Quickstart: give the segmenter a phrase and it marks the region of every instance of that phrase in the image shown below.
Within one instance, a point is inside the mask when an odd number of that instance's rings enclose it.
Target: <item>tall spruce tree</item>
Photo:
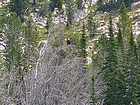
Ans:
[[[22,28],[21,21],[19,17],[17,17],[15,13],[10,13],[9,15],[5,17],[5,22],[4,20],[5,25],[4,30],[6,31],[4,31],[6,36],[6,40],[5,55],[5,68],[7,72],[7,76],[9,79],[9,83],[8,81],[7,87],[4,87],[7,89],[7,93],[5,93],[9,96],[12,96],[12,98],[14,94],[17,94],[13,92],[19,88],[17,88],[19,85],[23,80],[23,61],[22,44]],[[17,101],[22,101],[19,99],[17,99]],[[19,95],[18,93],[17,96]]]
[[[49,10],[47,14],[47,19],[46,28],[47,32],[45,33],[49,34],[49,31],[52,25],[52,14]]]
[[[136,45],[134,40],[134,36],[132,32],[132,30],[129,38],[129,45],[127,55],[127,74],[126,72],[127,76],[127,84],[128,82],[127,88],[127,92],[128,102],[134,104],[134,105],[138,105],[138,70],[139,72],[138,67],[138,61],[137,56]]]
[[[120,26],[118,24],[119,31],[118,29],[117,42],[117,61],[116,76],[116,103],[117,101],[119,105],[125,105],[129,104],[126,98],[124,98],[126,95],[126,88],[127,84],[126,77],[126,70],[124,64],[125,66],[124,61],[124,53],[123,42],[121,30]]]
[[[127,84],[126,88],[127,92],[126,97],[128,104],[133,103],[131,104],[138,105],[137,99],[138,91],[138,80],[135,78],[138,78],[138,68],[137,68],[138,66],[136,46],[134,41],[134,37],[132,31],[132,26],[131,22],[127,13],[127,10],[124,3],[122,3],[122,4],[119,11],[121,17],[120,21],[120,25],[123,38],[123,42],[124,54],[124,69],[126,70],[125,75],[126,73]]]
[[[106,62],[104,63],[103,72],[105,72],[105,73],[104,77],[107,84],[106,97],[105,104],[108,105],[115,105],[117,104],[116,97],[117,99],[116,91],[117,93],[116,88],[116,81],[117,83],[116,78],[116,68],[117,64],[116,66],[117,61],[116,52],[116,44],[113,33],[112,23],[112,19],[110,16],[110,20],[109,33],[109,40],[108,44],[107,53]]]
[[[92,83],[91,94],[91,101],[92,105],[96,105],[97,101],[96,91],[95,82],[95,78],[94,74],[92,74],[92,78],[91,79]]]
[[[11,12],[15,12],[16,13],[18,17],[20,17],[22,21],[24,20],[24,16],[26,11],[29,9],[29,4],[30,6],[29,0],[10,0],[10,10]]]
[[[139,69],[138,74],[138,86],[139,84],[138,93],[138,101],[140,105],[140,35],[137,39],[138,51],[138,71]]]
[[[131,1],[133,0],[123,0],[126,6],[127,7],[131,5]]]
[[[85,26],[83,22],[82,36],[80,40],[80,50],[81,48],[80,55],[81,57],[86,58],[87,54],[86,50],[87,42],[87,37],[85,33]]]
[[[88,26],[87,26],[89,33],[89,35],[92,39],[94,37],[96,29],[96,25],[94,21],[93,23],[93,13],[89,13],[88,18]]]
[[[71,0],[67,0],[65,1],[67,9],[66,7],[66,9],[67,23],[67,25],[66,23],[68,30],[72,24],[73,17],[74,15],[74,11],[72,7],[73,3],[73,1]]]
[[[120,17],[120,25],[122,32],[122,36],[124,43],[124,47],[125,47],[128,41],[128,39],[127,41],[128,37],[131,33],[131,28],[132,24],[131,26],[131,21],[130,21],[127,9],[124,3],[125,2],[122,2],[122,6],[121,4],[119,11]]]
[[[36,62],[37,58],[37,54],[36,56],[37,53],[36,48],[37,50],[36,45],[37,47],[37,41],[39,40],[37,28],[32,21],[32,19],[28,19],[26,22],[25,26],[24,27],[24,36],[23,34],[24,41],[23,46],[24,44],[24,68],[26,72],[30,71],[33,66]]]
[[[106,89],[106,81],[104,75],[105,77],[105,73],[103,68],[105,67],[105,64],[108,53],[107,51],[109,43],[109,41],[106,35],[103,34],[94,44],[94,50],[92,58],[92,71],[93,69],[92,73],[93,71],[92,77],[91,96],[91,103],[94,105],[95,105],[100,101],[105,99],[106,93],[105,95]],[[96,70],[97,68],[97,72]]]
[[[83,0],[77,0],[77,7],[78,9],[82,9],[82,6]]]

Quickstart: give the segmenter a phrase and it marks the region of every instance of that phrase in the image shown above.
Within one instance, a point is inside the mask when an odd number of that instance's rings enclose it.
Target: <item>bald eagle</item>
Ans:
[[[71,44],[71,41],[69,37],[67,40],[67,45]]]

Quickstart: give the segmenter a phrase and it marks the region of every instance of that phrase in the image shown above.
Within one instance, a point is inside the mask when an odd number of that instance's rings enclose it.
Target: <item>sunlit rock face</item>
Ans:
[[[88,7],[91,6],[95,5],[97,1],[98,0],[87,0],[83,2],[83,6],[82,7],[84,8],[76,10],[73,15],[73,22],[77,22],[81,20],[82,19],[84,19],[87,15],[88,17],[89,10],[88,12]],[[64,25],[67,20],[67,18],[66,13],[67,15],[66,10],[66,4],[63,4],[62,7],[64,11],[63,12],[63,16],[61,16],[57,14],[58,12],[57,7],[54,11],[54,14],[55,18],[53,18],[53,21],[55,24],[64,23]]]
[[[136,9],[140,8],[140,1],[136,2],[131,4],[131,9]]]
[[[88,15],[88,10],[86,9],[82,9],[84,10],[77,10],[75,14],[74,13],[74,18],[73,22],[77,22],[82,19]]]
[[[0,8],[2,8],[2,5],[6,3],[9,3],[11,1],[9,0],[0,0]]]
[[[87,59],[87,64],[91,64],[92,62],[92,58],[90,57],[85,58]]]

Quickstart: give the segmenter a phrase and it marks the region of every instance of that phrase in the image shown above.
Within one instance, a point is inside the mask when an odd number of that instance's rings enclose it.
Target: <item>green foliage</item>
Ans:
[[[124,38],[125,36],[126,40],[131,33],[131,25],[132,27],[131,22],[128,15],[127,8],[125,6],[124,1],[120,7],[119,12],[121,18],[120,21],[120,27],[122,28],[122,32],[123,40],[125,41]],[[123,43],[125,44],[126,42]]]
[[[119,27],[117,38],[117,61],[116,76],[117,78],[116,79],[117,83],[116,81],[117,85],[116,86],[117,95],[116,93],[117,97],[116,95],[116,101],[118,101],[119,105],[124,105],[128,104],[128,102],[126,98],[123,97],[126,96],[126,88],[127,84],[126,77],[126,71],[124,61],[124,55],[123,42],[121,30],[119,25],[118,27]]]
[[[80,40],[80,48],[81,52],[80,50],[80,56],[84,58],[86,58],[87,54],[86,50],[87,40],[87,36],[85,34],[85,26],[83,22],[83,28],[82,33],[83,31],[82,36]]]
[[[138,75],[137,76],[138,72],[138,62],[137,57],[136,44],[135,44],[133,35],[132,30],[132,26],[131,22],[127,13],[127,10],[124,3],[122,3],[122,4],[119,11],[121,17],[120,24],[121,29],[119,31],[121,30],[123,42],[123,48],[122,46],[124,53],[122,54],[124,59],[123,61],[124,67],[123,67],[125,71],[124,73],[125,73],[127,81],[125,82],[127,82],[126,89],[127,91],[126,96],[127,104],[134,103],[132,104],[138,105],[137,99],[138,91],[138,79],[137,81]]]
[[[131,102],[135,105],[138,105],[138,98],[137,100],[138,92],[138,62],[136,50],[136,45],[135,45],[133,33],[131,32],[130,38],[129,41],[129,45],[127,55],[128,56],[127,59],[127,80],[128,84],[127,89],[128,89],[127,94],[129,102],[130,104]]]
[[[77,0],[77,7],[78,9],[82,9],[82,6],[83,0]]]
[[[95,34],[96,29],[96,25],[94,21],[93,23],[93,13],[90,13],[88,16],[88,26],[87,27],[91,38],[93,38]]]
[[[68,36],[71,40],[71,44],[74,45],[76,45],[77,48],[80,49],[81,41],[80,43],[81,38],[81,34],[79,33],[72,33]]]
[[[117,83],[116,70],[117,64],[116,66],[117,61],[116,50],[116,42],[114,38],[112,26],[112,19],[110,16],[110,20],[109,33],[109,39],[107,51],[107,55],[105,59],[106,59],[105,64],[104,62],[103,72],[105,72],[105,73],[104,77],[107,84],[106,97],[106,99],[105,104],[109,105],[113,105],[117,104],[117,97],[116,93],[117,95],[116,87]]]
[[[69,29],[72,24],[73,17],[74,13],[74,9],[73,11],[74,8],[72,8],[72,4],[73,4],[72,0],[66,0],[66,5],[67,9],[66,7],[67,20],[67,28]]]
[[[138,96],[139,100],[138,100],[140,104],[140,97],[139,99],[140,95],[140,37],[139,39],[140,35],[137,39],[137,43],[138,49],[137,47],[138,51],[138,71],[139,69],[138,74],[138,87],[139,85],[138,90]]]
[[[47,16],[47,21],[46,26],[47,34],[48,34],[50,29],[52,25],[52,14],[49,10]]]
[[[91,91],[92,89],[91,94],[91,101],[92,105],[96,105],[97,99],[97,97],[95,93],[96,93],[95,86],[95,78],[93,73],[92,77],[91,82],[92,80],[92,84]]]
[[[101,35],[101,38],[97,39],[99,40],[95,42],[97,43],[94,43],[94,50],[93,54],[92,59],[94,62],[93,63],[93,67],[97,67],[101,69],[104,67],[104,64],[106,60],[107,54],[107,50],[108,46],[107,48],[108,44],[108,37],[107,39],[106,35]],[[97,54],[94,54],[95,51]]]
[[[93,63],[92,64],[93,75],[92,73],[93,77],[92,77],[91,96],[91,103],[94,105],[94,104],[96,105],[99,99],[100,100],[102,95],[103,97],[104,95],[106,90],[103,86],[107,85],[105,84],[105,80],[106,82],[105,78],[102,77],[104,77],[104,73],[103,69],[105,65],[104,65],[106,61],[107,53],[108,46],[109,42],[108,37],[107,39],[106,35],[101,35],[101,37],[94,43],[94,47],[92,59]],[[101,81],[103,84],[98,85],[98,82],[96,81]],[[97,90],[100,91],[98,94]],[[94,69],[96,70],[97,68],[97,71],[94,71]],[[97,72],[99,73],[96,73]]]
[[[10,15],[5,18],[6,28],[5,26],[6,36],[7,37],[6,40],[7,38],[6,45],[6,55],[7,61],[6,59],[7,63],[8,72],[9,71],[14,68],[10,67],[15,65],[12,64],[16,64],[17,66],[18,61],[17,61],[18,59],[17,58],[21,55],[18,53],[22,52],[20,50],[20,46],[17,46],[21,44],[19,41],[20,36],[19,32],[20,34],[20,30],[19,30],[21,26],[21,22],[19,18],[16,19],[16,15],[15,13],[11,13]]]
[[[130,6],[131,5],[131,1],[134,1],[132,0],[123,0],[124,4],[125,2],[126,7]]]
[[[23,82],[23,74],[25,74],[25,72],[29,72],[29,69],[30,71],[32,66],[36,61],[35,52],[36,52],[35,48],[37,45],[37,39],[38,39],[35,27],[32,25],[30,19],[29,21],[27,25],[27,26],[22,24],[21,21],[22,20],[18,17],[17,17],[16,13],[9,13],[11,14],[6,15],[4,20],[4,24],[2,28],[4,30],[5,38],[5,45],[6,43],[5,52],[5,70],[7,78],[11,79],[11,76],[14,76],[12,82],[10,79],[7,83],[5,87],[7,90],[7,95],[13,96],[14,90],[15,89]]]
[[[25,39],[24,39],[26,44],[27,44],[32,47],[36,47],[37,42],[38,38],[38,34],[37,36],[38,32],[37,34],[37,28],[34,24],[31,19],[30,19],[26,21],[26,24],[24,28],[25,35]]]
[[[37,51],[36,49],[38,40],[40,40],[38,36],[38,33],[37,28],[34,24],[31,19],[30,19],[26,21],[26,25],[24,26],[23,33],[24,33],[23,36],[24,39],[22,45],[23,43],[24,49],[24,68],[26,72],[27,70],[27,73],[30,69],[31,71],[31,69],[36,62],[37,58]]]
[[[20,80],[21,80],[22,76],[23,69],[22,68],[23,64],[22,60],[23,62],[23,58],[22,47],[21,49],[22,45],[21,38],[22,28],[21,21],[19,17],[17,18],[16,14],[15,13],[11,13],[7,16],[5,16],[5,21],[4,19],[5,26],[3,27],[4,31],[4,33],[6,36],[6,41],[5,45],[6,43],[5,52],[5,71],[7,71],[7,76],[10,76],[11,72],[13,73],[15,77],[14,81],[8,83],[6,88],[7,90],[8,88],[8,95],[12,95],[12,94],[14,91],[14,87],[18,85]]]
[[[98,7],[101,7],[103,5],[104,1],[105,0],[98,0],[97,5],[98,3]]]
[[[62,0],[58,0],[58,10],[60,11],[62,8]]]
[[[24,13],[29,9],[30,3],[29,5],[29,0],[11,0],[10,3],[10,12],[14,12],[18,15],[16,16],[19,16],[23,22],[24,19],[22,18],[25,16],[22,16],[26,14]]]

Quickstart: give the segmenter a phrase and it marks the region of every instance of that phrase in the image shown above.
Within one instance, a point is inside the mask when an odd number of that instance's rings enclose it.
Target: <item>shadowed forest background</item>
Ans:
[[[0,105],[140,105],[140,0],[0,0]]]

